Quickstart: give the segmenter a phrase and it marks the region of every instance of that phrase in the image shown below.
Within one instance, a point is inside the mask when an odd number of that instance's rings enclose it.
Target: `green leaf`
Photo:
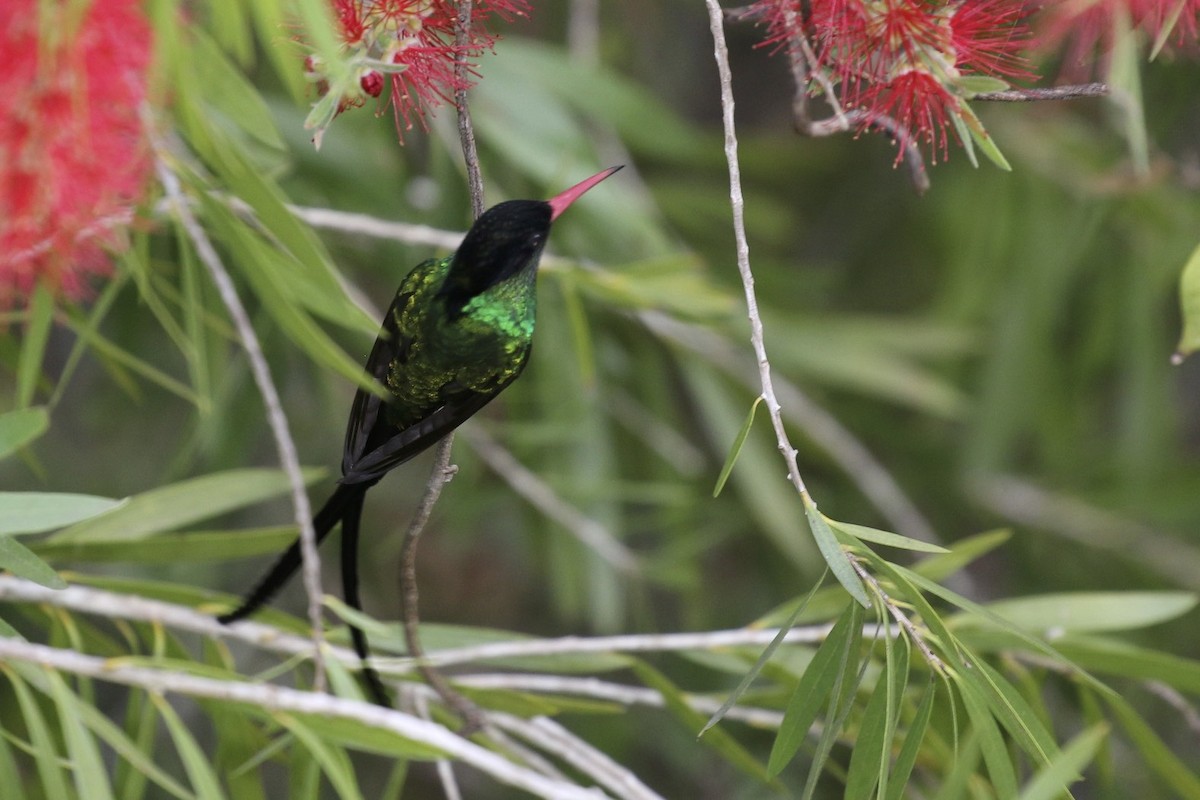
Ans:
[[[445,757],[445,752],[428,744],[403,737],[389,730],[365,726],[359,721],[316,714],[289,713],[289,718],[310,730],[319,732],[322,741],[369,753],[373,753],[392,758],[427,761]]]
[[[103,336],[87,324],[70,316],[65,320],[68,327],[101,358],[111,361],[110,367],[118,368],[127,368],[144,379],[198,406],[203,402],[192,388],[142,359],[138,358]],[[120,380],[120,373],[116,373],[114,379]]]
[[[161,694],[151,694],[150,698],[163,720],[197,797],[201,800],[224,800],[225,796],[218,777],[207,755],[195,740],[188,728]]]
[[[1016,796],[1018,790],[1016,773],[1002,735],[991,710],[992,705],[986,693],[980,690],[974,682],[968,679],[971,673],[967,670],[955,682],[979,742],[980,749],[997,794],[1001,798],[1011,798]]]
[[[987,132],[979,119],[970,108],[965,101],[959,103],[958,111],[962,116],[964,122],[969,130],[971,139],[977,144],[986,156],[1000,169],[1011,172],[1012,168],[995,143],[994,139]]]
[[[1181,273],[1179,290],[1183,324],[1183,330],[1173,358],[1173,363],[1178,364],[1188,355],[1200,348],[1200,244],[1193,251]]]
[[[97,496],[63,493],[13,492],[0,492],[0,534],[18,534],[37,533],[61,528],[112,510],[122,502]]]
[[[1011,538],[1011,532],[1007,529],[998,529],[969,537],[952,544],[949,553],[941,554],[924,559],[914,567],[913,571],[933,581],[941,581],[1005,543]]]
[[[63,774],[58,746],[42,712],[38,702],[17,670],[0,662],[0,670],[6,674],[12,687],[32,745],[34,759],[41,788],[46,798],[70,798],[74,796],[70,790]],[[45,670],[37,667],[39,675],[47,674]]]
[[[1141,755],[1146,765],[1182,797],[1192,800],[1200,800],[1200,779],[1193,768],[1182,762],[1162,740],[1152,727],[1145,722],[1125,698],[1113,693],[1103,698],[1113,711],[1116,719]]]
[[[987,608],[1021,628],[1055,638],[1065,633],[1098,632],[1140,629],[1179,617],[1196,607],[1198,596],[1188,592],[1162,591],[1158,592],[1090,592],[1060,593],[1004,600],[988,604]]]
[[[1159,29],[1147,60],[1154,61],[1157,57],[1175,29],[1182,12],[1188,4],[1188,0],[1178,0],[1164,18]]]
[[[1123,130],[1129,149],[1134,168],[1139,176],[1148,176],[1150,167],[1148,131],[1146,127],[1144,97],[1141,78],[1141,33],[1134,28],[1127,9],[1123,9],[1121,13],[1114,14],[1113,18],[1107,82],[1110,87],[1110,107]]]
[[[962,75],[954,78],[952,83],[964,91],[968,98],[978,94],[1002,92],[1011,88],[1007,82],[998,78],[982,75]]]
[[[864,711],[850,758],[844,795],[845,800],[869,800],[887,764],[889,739],[887,725],[889,711],[890,677],[886,671],[878,680]]]
[[[1056,643],[1058,652],[1094,672],[1113,674],[1140,680],[1158,680],[1184,692],[1200,694],[1200,661],[1189,659],[1123,642],[1114,641],[1100,637],[1071,636]]]
[[[31,407],[0,414],[0,458],[6,457],[43,434],[49,428],[49,416],[43,407]]]
[[[704,718],[691,708],[680,690],[664,675],[643,662],[634,663],[634,671],[646,686],[659,692],[667,708],[690,730],[700,730]],[[768,773],[767,769],[735,739],[722,728],[711,729],[703,741],[719,753],[730,763],[749,775],[763,782],[770,782],[773,775]]]
[[[714,498],[718,497],[732,471],[735,464],[753,424],[758,406],[764,398],[760,394],[754,400],[743,424],[733,444],[715,484],[712,494]]]
[[[85,703],[71,691],[62,677],[56,671],[46,672],[50,691],[55,701],[67,754],[71,764],[75,784],[80,797],[99,800],[112,800],[111,785],[97,743],[82,721],[80,707]]]
[[[952,551],[944,547],[887,531],[851,523],[841,522],[822,515],[826,521],[832,528],[853,538],[893,547],[920,552],[935,553],[948,553]]]
[[[702,737],[711,727],[717,724],[738,701],[771,658],[799,617],[825,580],[829,570],[826,570],[796,607],[786,621],[779,627],[779,631],[764,650],[750,670],[744,675],[738,685],[706,723],[699,732],[698,737]]]
[[[30,406],[42,374],[42,366],[45,350],[53,320],[53,296],[44,281],[39,281],[30,302],[17,371],[16,406],[20,410]]]
[[[934,680],[931,678],[924,692],[910,725],[903,738],[903,743],[898,754],[889,780],[886,800],[902,800],[907,785],[921,748],[931,717],[936,693]]]
[[[829,525],[810,498],[805,494],[803,498],[806,513],[813,536],[829,568],[848,593],[865,608],[871,608],[871,603],[864,586],[851,564],[848,556],[842,549]]]
[[[272,469],[237,469],[190,479],[136,495],[114,510],[75,525],[51,536],[49,541],[54,542],[135,540],[162,531],[174,530],[189,524],[261,502],[287,493],[291,487],[283,470]],[[306,469],[303,474],[307,484],[324,476],[324,470]]]
[[[53,569],[13,537],[0,534],[0,569],[7,570],[17,577],[24,578],[53,589],[65,589],[67,585]]]
[[[285,150],[286,146],[276,128],[274,120],[260,92],[255,89],[229,60],[213,40],[207,37],[201,29],[193,28],[189,33],[195,59],[194,64],[203,86],[205,99],[226,119],[267,146],[279,150]],[[221,5],[237,6],[235,2]]]
[[[80,540],[61,542],[42,540],[31,543],[30,549],[44,559],[55,562],[74,561],[93,563],[125,563],[156,564],[220,562],[277,553],[292,543],[299,535],[294,525],[267,528],[165,533],[132,540]]]
[[[816,718],[821,707],[832,691],[837,678],[847,667],[849,660],[848,646],[851,640],[851,626],[856,618],[856,607],[851,604],[834,625],[826,639],[820,646],[797,684],[790,700],[769,757],[767,769],[772,776],[778,775],[795,755]]]
[[[337,796],[342,800],[363,800],[358,786],[354,770],[345,751],[338,747],[332,746],[323,736],[331,721],[325,717],[316,718],[312,728],[296,715],[285,713],[276,713],[273,718],[290,732],[313,758],[332,785]]]
[[[1068,792],[1071,784],[1080,780],[1082,770],[1095,758],[1096,754],[1109,732],[1110,728],[1109,724],[1101,723],[1088,728],[1073,738],[1051,762],[1042,767],[1028,783],[1019,796],[1019,800],[1058,800],[1064,792]]]

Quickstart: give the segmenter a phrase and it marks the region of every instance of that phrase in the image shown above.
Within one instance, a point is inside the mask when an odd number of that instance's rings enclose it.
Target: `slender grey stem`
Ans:
[[[418,511],[405,534],[401,562],[401,587],[404,609],[403,624],[407,648],[423,677],[439,695],[464,721],[463,736],[482,728],[482,711],[454,689],[436,668],[426,663],[419,633],[419,594],[416,575],[417,543],[444,486],[455,473],[450,463],[453,438],[452,432],[440,441],[435,452],[435,462]],[[454,92],[460,138],[467,174],[474,220],[482,215],[484,207],[484,188],[465,87],[468,77],[467,49],[470,43],[470,28],[473,4],[471,0],[459,0],[456,36],[457,59],[454,70],[460,87]]]
[[[310,503],[307,494],[294,442],[291,437],[286,416],[259,341],[231,278],[214,247],[186,201],[178,178],[165,161],[166,153],[156,134],[151,133],[156,149],[156,168],[161,182],[177,216],[211,277],[239,335],[255,382],[263,399],[267,420],[273,435],[281,464],[287,476],[291,489],[294,517],[300,532],[302,559],[302,576],[307,595],[307,608],[314,650],[314,689],[325,691],[325,664],[320,565]]]

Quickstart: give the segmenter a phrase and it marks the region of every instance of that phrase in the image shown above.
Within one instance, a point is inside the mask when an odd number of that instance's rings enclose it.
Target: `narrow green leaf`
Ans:
[[[961,115],[952,111],[950,115],[951,120],[955,128],[955,132],[964,151],[973,168],[978,168],[979,164],[978,159],[975,153],[973,134]]]
[[[193,796],[188,789],[160,768],[153,759],[157,730],[157,717],[144,692],[132,692],[127,703],[123,729],[94,707],[87,705],[82,706],[85,723],[112,748],[119,757],[113,781],[115,792],[122,800],[142,800],[148,781],[152,780],[173,796],[190,800]]]
[[[1056,643],[1061,654],[1091,671],[1122,676],[1139,680],[1155,680],[1163,682],[1181,691],[1200,695],[1200,661],[1179,656],[1123,642],[1097,637],[1072,636]]]
[[[283,151],[286,147],[276,128],[274,120],[262,96],[224,55],[212,40],[203,35],[202,30],[192,30],[190,43],[196,53],[195,65],[205,90],[205,99],[228,120],[266,146]]]
[[[698,738],[703,736],[710,728],[717,724],[738,701],[774,654],[779,646],[825,580],[828,573],[827,568],[810,590],[798,604],[788,619],[781,625],[778,633],[764,650],[750,670],[743,677],[721,706],[699,731]]]
[[[1149,150],[1149,137],[1146,125],[1144,98],[1141,76],[1141,35],[1134,27],[1127,8],[1113,15],[1113,19],[1107,81],[1111,89],[1109,97],[1113,101],[1109,105],[1123,130],[1135,171],[1140,176],[1148,176],[1150,167]]]
[[[965,91],[968,97],[978,94],[998,92],[1002,92],[1011,88],[1007,82],[998,78],[982,75],[962,75],[954,78],[952,83]]]
[[[803,499],[806,513],[813,536],[826,562],[836,578],[853,598],[865,608],[871,608],[871,602],[861,581],[825,519],[808,496],[804,494]]]
[[[354,770],[344,750],[329,744],[323,737],[326,726],[330,720],[322,719],[316,721],[320,727],[315,729],[300,721],[298,717],[290,714],[276,713],[273,718],[289,731],[313,758],[332,785],[339,800],[362,800],[362,796],[357,784]],[[323,731],[319,736],[317,730]]]
[[[164,697],[159,694],[151,694],[150,698],[163,720],[197,797],[201,800],[224,800],[224,794],[218,777],[208,757],[196,741],[187,727]]]
[[[0,662],[0,668],[8,677],[29,734],[38,776],[45,798],[75,798],[65,779],[60,761],[58,746],[38,703],[26,683],[14,669]]]
[[[646,686],[657,691],[662,695],[666,707],[690,730],[700,730],[704,718],[693,710],[677,687],[665,676],[640,660],[634,664],[634,671]],[[704,742],[720,754],[730,763],[755,779],[766,782],[772,782],[773,775],[733,737],[722,729],[717,728],[710,731]]]
[[[980,756],[980,744],[978,735],[973,732],[956,745],[950,764],[950,769],[945,774],[941,785],[932,800],[962,800],[969,797],[981,798],[985,797],[990,799],[995,793],[982,791],[973,795],[969,788],[973,781]],[[1012,800],[1012,796],[1006,797],[1001,796],[999,800]]]
[[[40,540],[29,545],[31,550],[42,558],[51,562],[74,561],[93,563],[112,563],[167,564],[185,562],[192,564],[227,561],[280,552],[297,538],[298,532],[294,525],[267,528],[158,534],[145,538],[127,541],[121,540],[55,542]]]
[[[1011,530],[999,529],[975,535],[951,544],[949,553],[935,555],[924,559],[912,569],[916,572],[933,581],[941,581],[1005,543],[1011,538]]]
[[[830,526],[835,530],[857,539],[883,545],[912,551],[932,553],[951,553],[949,549],[939,545],[922,541],[894,533],[870,527],[838,521],[822,515]]]
[[[795,755],[816,718],[818,712],[832,691],[836,680],[846,659],[846,650],[851,638],[851,626],[856,616],[856,607],[852,603],[836,622],[826,639],[817,650],[793,692],[768,760],[768,773],[777,776]]]
[[[1198,598],[1194,593],[1172,591],[1150,592],[1088,592],[1060,593],[1010,599],[987,604],[991,611],[1024,629],[1055,637],[1067,632],[1098,632],[1140,629],[1179,617],[1196,607]]]
[[[1112,710],[1116,719],[1143,758],[1146,765],[1182,797],[1192,800],[1200,800],[1200,778],[1194,769],[1180,760],[1162,740],[1150,725],[1146,723],[1129,702],[1119,695],[1114,693],[1102,698]]]
[[[13,787],[22,786],[24,782],[22,770],[18,765],[9,743],[7,732],[0,727],[0,786]]]
[[[877,682],[862,716],[848,767],[844,800],[869,800],[888,761],[888,739],[887,720],[891,679],[886,671]]]
[[[21,410],[30,406],[42,375],[42,366],[45,350],[53,320],[53,295],[43,280],[39,282],[30,301],[23,337],[20,357],[17,365],[16,407]]]
[[[968,714],[984,760],[997,795],[1001,798],[1015,798],[1018,791],[1016,772],[998,725],[991,709],[992,705],[987,694],[980,690],[973,681],[960,679],[969,674],[964,672],[955,683]]]
[[[426,761],[447,757],[443,751],[428,744],[403,737],[391,731],[363,725],[359,722],[342,718],[333,718],[317,714],[291,713],[291,718],[304,726],[308,730],[319,733],[321,740],[328,745],[334,745],[368,753],[372,753],[392,758]],[[356,692],[338,695],[362,699],[362,694],[357,689],[357,683],[349,672],[342,669],[342,676],[356,684]],[[336,660],[330,659],[330,667]]]
[[[982,123],[964,100],[959,105],[959,112],[970,132],[970,137],[993,163],[1002,170],[1011,172],[1012,168],[995,143],[994,139],[987,132]]]
[[[38,533],[64,527],[112,510],[122,502],[97,496],[63,493],[15,492],[0,492],[0,534],[17,534]]]
[[[172,393],[195,405],[199,405],[200,399],[190,387],[144,360],[133,355],[112,342],[94,330],[71,317],[67,317],[67,326],[99,356],[110,360],[116,367],[125,368],[163,389]]]
[[[739,455],[752,427],[758,406],[762,402],[763,398],[760,394],[753,402],[746,418],[735,440],[718,477],[712,493],[713,498],[718,497],[735,465]]]
[[[11,536],[0,534],[0,570],[7,570],[14,575],[53,589],[65,589],[67,584],[52,568],[18,541]]]
[[[50,692],[56,704],[66,750],[71,764],[74,781],[80,797],[99,800],[112,800],[113,796],[108,775],[95,739],[82,723],[80,708],[85,703],[71,691],[62,677],[56,672],[50,671],[45,674],[49,682]]]
[[[901,800],[921,749],[932,713],[936,694],[934,680],[930,678],[913,718],[903,738],[903,743],[897,757],[889,779],[886,800]]]
[[[832,749],[838,741],[853,707],[856,696],[870,662],[868,658],[859,659],[864,613],[862,608],[852,603],[848,607],[851,617],[849,624],[849,635],[838,666],[837,673],[828,703],[824,724],[820,733],[801,800],[812,800],[821,774],[825,772]]]
[[[1181,272],[1179,290],[1183,327],[1178,345],[1172,360],[1175,364],[1181,363],[1185,357],[1200,348],[1200,244],[1193,251]]]
[[[148,491],[134,496],[114,510],[72,526],[51,536],[49,540],[56,543],[86,540],[129,540],[142,538],[159,531],[169,531],[282,495],[291,489],[283,470],[269,469],[237,469],[194,478]],[[324,470],[306,469],[303,473],[306,483],[311,483],[324,475]]]
[[[1154,61],[1157,57],[1174,31],[1182,12],[1188,4],[1188,0],[1178,0],[1164,18],[1150,52],[1148,60]]]
[[[1065,792],[1069,792],[1070,785],[1081,779],[1080,773],[1094,758],[1097,752],[1109,733],[1110,728],[1108,724],[1102,723],[1084,730],[1070,741],[1054,759],[1040,769],[1036,775],[1028,782],[1019,796],[1019,800],[1058,800]]]
[[[4,458],[43,434],[49,428],[49,417],[44,407],[30,407],[0,414],[0,458]]]

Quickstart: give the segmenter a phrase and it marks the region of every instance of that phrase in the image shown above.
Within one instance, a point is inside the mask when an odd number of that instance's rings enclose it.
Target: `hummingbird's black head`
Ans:
[[[546,242],[552,222],[583,194],[621,168],[617,166],[602,171],[578,183],[548,200],[518,200],[503,202],[486,211],[470,229],[454,256],[445,283],[438,294],[445,299],[450,316],[458,315],[466,303],[491,287],[521,272],[535,270]]]
[[[454,255],[446,280],[440,292],[452,314],[457,313],[473,297],[520,272],[536,268],[550,231],[553,210],[549,202],[537,200],[514,200],[497,204],[483,213],[470,229]]]

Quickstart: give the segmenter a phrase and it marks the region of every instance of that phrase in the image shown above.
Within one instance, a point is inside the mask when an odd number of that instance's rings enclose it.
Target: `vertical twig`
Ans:
[[[444,487],[454,475],[455,469],[450,463],[454,435],[450,433],[439,442],[435,451],[435,462],[427,485],[416,514],[406,531],[401,554],[401,590],[403,601],[403,624],[407,648],[423,677],[439,695],[465,722],[462,732],[465,736],[482,726],[482,713],[478,707],[452,688],[439,671],[425,662],[425,655],[419,636],[419,594],[416,576],[417,542]],[[473,0],[460,0],[458,7],[455,74],[460,87],[454,92],[461,146],[463,151],[474,219],[478,219],[484,208],[484,188],[467,100],[468,61],[467,61]]]
[[[812,503],[798,468],[797,451],[790,443],[782,420],[781,409],[773,387],[770,364],[766,352],[763,326],[758,309],[754,281],[749,262],[749,250],[744,221],[744,203],[740,179],[740,170],[734,118],[734,101],[732,91],[732,79],[724,31],[722,10],[716,0],[705,0],[709,13],[719,75],[724,129],[724,146],[730,181],[730,195],[736,243],[737,265],[743,284],[751,330],[751,342],[757,360],[762,397],[766,405],[776,435],[778,448],[783,455],[788,468],[788,478],[807,503]]]
[[[295,446],[289,432],[288,422],[259,341],[231,278],[211,242],[193,214],[183,194],[178,178],[166,163],[163,145],[147,123],[156,152],[156,169],[172,208],[192,242],[201,261],[209,272],[242,342],[253,377],[263,399],[267,420],[273,435],[281,464],[286,474],[291,489],[294,517],[300,532],[302,559],[302,575],[308,601],[307,608],[314,650],[314,691],[325,692],[325,664],[320,566],[310,504],[306,491]]]

